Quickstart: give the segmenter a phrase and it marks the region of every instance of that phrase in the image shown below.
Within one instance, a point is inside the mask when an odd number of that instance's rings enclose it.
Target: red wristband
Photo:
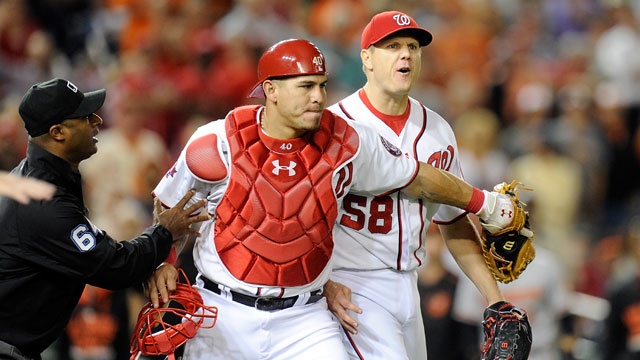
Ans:
[[[176,249],[172,246],[169,254],[165,260],[164,262],[168,263],[175,266],[177,261],[177,254]]]
[[[475,187],[474,186],[472,195],[469,204],[466,206],[464,210],[476,214],[481,210],[484,203],[485,196],[483,191]]]

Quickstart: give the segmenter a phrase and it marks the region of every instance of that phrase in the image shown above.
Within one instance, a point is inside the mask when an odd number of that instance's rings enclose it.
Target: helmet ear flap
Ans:
[[[182,269],[178,269],[184,281],[176,283],[176,290],[170,294],[168,301],[161,307],[156,309],[149,301],[140,311],[130,346],[131,359],[135,358],[139,353],[146,355],[168,355],[172,356],[176,349],[195,336],[199,328],[211,328],[215,325],[217,318],[217,307],[204,305],[202,298],[196,289],[192,287]]]

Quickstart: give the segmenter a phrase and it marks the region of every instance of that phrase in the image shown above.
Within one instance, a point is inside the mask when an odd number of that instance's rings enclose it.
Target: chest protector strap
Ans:
[[[270,286],[298,286],[309,284],[321,273],[328,263],[333,247],[332,229],[337,216],[337,203],[332,184],[332,176],[335,170],[354,156],[359,144],[358,133],[343,120],[326,111],[323,116],[320,128],[308,136],[304,142],[293,152],[271,151],[260,138],[262,134],[255,118],[260,106],[245,106],[230,112],[226,120],[226,131],[232,156],[231,175],[226,192],[217,208],[214,239],[219,256],[225,266],[235,278],[249,283]]]

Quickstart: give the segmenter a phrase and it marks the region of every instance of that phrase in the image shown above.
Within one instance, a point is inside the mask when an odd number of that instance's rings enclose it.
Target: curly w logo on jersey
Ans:
[[[380,139],[383,145],[388,152],[393,155],[397,157],[401,156],[402,155],[402,151],[401,150],[386,139],[380,135]]]

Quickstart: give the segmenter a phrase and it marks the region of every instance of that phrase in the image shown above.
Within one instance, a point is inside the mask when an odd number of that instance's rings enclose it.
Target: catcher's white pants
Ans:
[[[200,328],[194,338],[187,341],[184,354],[184,360],[210,360],[214,359],[237,360],[290,360],[294,359],[329,360],[347,360],[348,357],[341,338],[341,329],[338,323],[333,320],[324,297],[315,303],[292,307],[287,309],[271,311],[262,311],[236,302],[196,285],[205,304],[219,307],[216,325],[212,329]]]
[[[378,360],[425,360],[427,356],[425,335],[420,306],[420,301],[417,285],[417,271],[396,271],[388,269],[369,271],[356,271],[334,270],[331,276],[332,280],[339,282],[351,288],[352,294],[352,302],[363,310],[362,314],[350,313],[358,323],[358,334],[354,335],[343,331],[343,340],[351,359]]]

